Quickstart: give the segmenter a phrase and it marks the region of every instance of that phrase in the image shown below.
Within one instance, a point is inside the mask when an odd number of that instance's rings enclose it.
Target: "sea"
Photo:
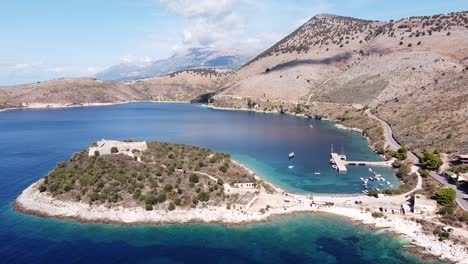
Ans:
[[[49,173],[59,161],[63,161],[101,139],[158,141],[196,145],[231,154],[234,159],[244,164],[266,180],[292,193],[351,195],[359,194],[364,190],[360,178],[372,176],[366,166],[348,167],[348,173],[339,173],[329,165],[330,151],[346,154],[348,160],[378,161],[383,159],[370,150],[365,139],[358,133],[336,128],[332,122],[277,114],[215,110],[199,104],[155,103],[132,103],[112,106],[15,110],[0,112],[0,263],[264,263],[441,263],[422,259],[412,255],[402,247],[410,242],[390,234],[354,224],[341,217],[323,214],[303,214],[275,217],[271,221],[240,226],[207,225],[199,224],[151,226],[117,226],[101,224],[84,224],[69,220],[46,219],[16,212],[11,203],[26,187]],[[396,188],[399,183],[392,168],[371,168],[381,174]],[[294,159],[287,158],[290,151],[295,153]]]

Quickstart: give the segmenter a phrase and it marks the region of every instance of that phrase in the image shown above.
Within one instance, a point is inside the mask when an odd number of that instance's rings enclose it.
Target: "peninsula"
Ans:
[[[266,182],[243,165],[233,160],[229,154],[217,153],[201,147],[167,143],[101,140],[83,151],[75,154],[69,161],[59,163],[56,168],[45,177],[27,188],[15,201],[15,206],[18,211],[39,216],[76,220],[85,222],[124,224],[203,223],[241,224],[270,220],[270,216],[302,212],[320,212],[337,214],[403,235],[424,252],[450,261],[461,262],[468,258],[468,253],[464,244],[468,236],[467,232],[462,228],[455,228],[451,235],[457,240],[443,241],[433,231],[444,229],[435,214],[437,204],[421,195],[417,195],[411,200],[408,193],[392,196],[379,195],[379,198],[368,196],[317,196],[292,194]],[[412,192],[421,188],[421,180],[419,176],[417,187]]]

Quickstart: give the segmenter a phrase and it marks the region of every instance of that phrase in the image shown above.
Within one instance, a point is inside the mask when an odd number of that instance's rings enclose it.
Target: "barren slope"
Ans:
[[[395,128],[398,140],[419,150],[424,147],[437,147],[445,151],[468,152],[466,126],[467,117],[468,93],[467,81],[468,51],[468,12],[428,17],[414,17],[394,22],[375,22],[331,15],[319,15],[314,17],[297,30],[250,62],[236,73],[222,88],[225,88],[213,99],[226,101],[230,98],[245,98],[299,102],[325,102],[368,105],[372,107],[378,106],[377,114],[391,123]],[[440,143],[441,138],[448,137],[446,129],[452,131],[453,138],[444,143]],[[416,123],[415,116],[426,121]],[[442,124],[447,128],[443,131],[439,130]]]
[[[211,92],[213,88],[217,86],[222,79],[233,72],[229,70],[219,69],[198,69],[174,73],[166,76],[151,79],[147,79],[124,84],[87,78],[67,79],[60,79],[32,84],[8,88],[0,88],[0,108],[37,106],[50,105],[59,105],[63,106],[88,104],[95,103],[112,103],[132,101],[189,101],[197,98],[199,96]]]

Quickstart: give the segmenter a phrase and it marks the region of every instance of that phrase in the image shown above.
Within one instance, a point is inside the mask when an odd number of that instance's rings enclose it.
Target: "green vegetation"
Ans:
[[[401,164],[397,163],[394,165],[399,166],[396,175],[400,180],[404,182],[404,184],[400,185],[398,189],[387,189],[383,191],[384,194],[389,195],[398,195],[406,193],[414,189],[417,184],[417,180],[418,178],[417,174],[413,173],[410,173],[410,169],[411,165],[405,163]]]
[[[443,161],[441,159],[440,155],[437,151],[431,152],[429,150],[425,149],[423,151],[423,156],[421,160],[422,165],[427,169],[431,170],[438,169],[443,163]]]
[[[456,174],[460,174],[468,172],[468,165],[467,165],[461,164],[463,165],[459,165],[450,167],[449,171],[456,173]]]
[[[426,178],[427,177],[430,175],[430,171],[426,169],[422,170],[423,169],[419,169],[418,171],[422,177]]]
[[[399,160],[406,160],[408,156],[408,150],[405,146],[401,147],[396,151],[392,151],[394,150],[389,151],[389,155]]]
[[[384,217],[384,214],[381,212],[373,212],[372,215],[372,217],[376,218],[380,218]]]
[[[368,196],[372,196],[376,198],[378,197],[378,194],[380,194],[380,191],[376,190],[371,190],[368,192]]]
[[[446,206],[455,206],[456,192],[454,189],[450,188],[441,188],[436,191],[434,198],[439,204]]]
[[[48,175],[38,187],[39,192],[47,192],[57,199],[67,201],[78,201],[91,204],[100,204],[108,206],[114,206],[132,207],[139,206],[149,210],[160,209],[175,210],[177,206],[188,207],[199,202],[210,205],[218,205],[232,202],[236,197],[230,196],[224,193],[223,183],[231,184],[241,180],[245,181],[246,170],[232,162],[230,155],[222,153],[214,153],[207,149],[191,146],[175,144],[153,142],[148,144],[148,150],[141,153],[141,162],[123,154],[113,151],[114,155],[98,156],[89,156],[86,150],[75,154],[69,161],[59,163],[55,169]],[[213,180],[203,173],[215,177],[218,181]]]

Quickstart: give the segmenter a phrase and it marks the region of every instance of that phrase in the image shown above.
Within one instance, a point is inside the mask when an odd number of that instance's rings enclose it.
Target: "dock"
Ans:
[[[393,162],[393,160],[387,161],[352,161],[342,160],[339,154],[335,153],[331,153],[331,157],[336,165],[339,172],[347,172],[347,165],[350,166],[376,166],[391,167]]]
[[[340,172],[347,172],[346,163],[346,161],[341,159],[340,157],[341,156],[336,153],[331,153],[331,156],[337,167],[337,170]]]

